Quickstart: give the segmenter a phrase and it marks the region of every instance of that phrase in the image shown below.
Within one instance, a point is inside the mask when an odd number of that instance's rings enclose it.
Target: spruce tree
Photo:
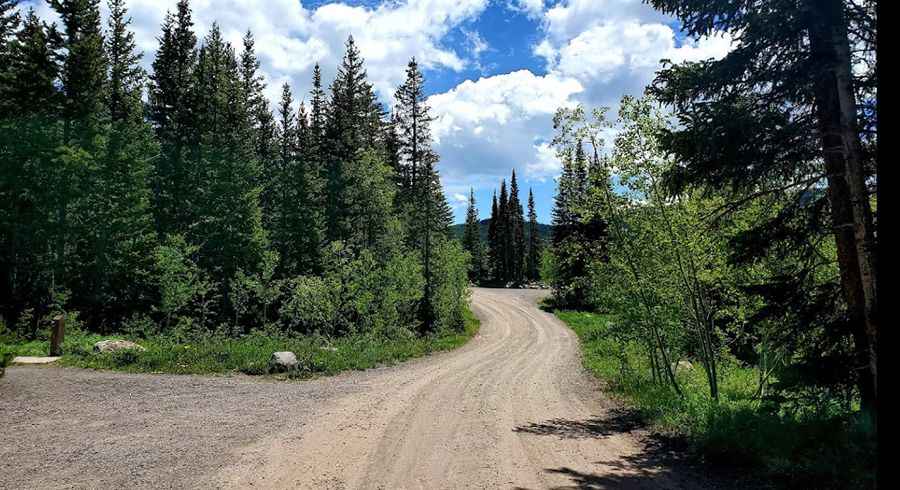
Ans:
[[[499,208],[497,194],[495,190],[492,195],[492,202],[491,213],[489,222],[488,237],[488,272],[493,282],[500,282],[499,272],[501,268],[501,256]]]
[[[63,25],[63,47],[66,51],[61,74],[61,80],[65,97],[63,115],[66,121],[66,138],[68,144],[76,145],[89,151],[94,149],[95,138],[103,129],[106,113],[103,106],[107,63],[105,56],[99,5],[99,0],[52,0],[51,5],[61,18]]]
[[[5,113],[8,109],[6,106],[8,102],[3,90],[12,83],[10,47],[15,36],[19,29],[21,21],[21,17],[17,9],[18,0],[0,0],[0,114]]]
[[[106,51],[109,61],[106,108],[111,120],[105,154],[101,155],[95,173],[95,189],[91,200],[94,232],[91,247],[93,256],[81,286],[92,293],[94,308],[103,318],[114,321],[124,318],[129,312],[139,310],[148,311],[150,306],[152,277],[147,276],[152,266],[151,259],[156,240],[152,211],[150,206],[151,194],[149,184],[151,172],[150,161],[158,152],[152,129],[145,121],[141,97],[146,75],[139,65],[141,55],[137,52],[133,33],[128,30],[130,22],[123,0],[110,0]]]
[[[433,151],[430,125],[433,120],[424,94],[424,78],[414,58],[407,66],[405,83],[395,93],[396,103],[392,128],[395,132],[400,174],[400,206],[406,216],[407,234],[410,244],[415,248],[421,250],[426,284],[423,302],[423,322],[428,329],[434,317],[432,301],[433,291],[435,287],[432,276],[434,254],[433,250],[437,241],[447,237],[453,214],[444,196],[436,166],[439,156]]]
[[[187,232],[195,221],[193,211],[197,203],[195,198],[199,177],[189,163],[195,156],[193,143],[197,138],[194,77],[197,62],[196,37],[193,30],[192,14],[187,0],[179,0],[175,14],[166,14],[153,68],[148,96],[151,120],[161,147],[161,155],[156,160],[153,182],[154,204],[158,233],[162,235]]]
[[[109,144],[108,69],[98,0],[56,0],[50,3],[62,20],[62,67],[61,71],[63,140],[49,173],[58,177],[53,184],[54,230],[51,241],[53,252],[53,294],[63,293],[68,290],[74,293],[65,307],[73,307],[89,313],[103,302],[105,271],[101,271],[107,258],[104,216],[106,199],[109,192],[104,186],[106,163],[104,157]],[[73,290],[74,283],[82,286]]]
[[[60,121],[63,99],[58,87],[59,67],[57,61],[62,39],[54,27],[46,25],[38,18],[33,9],[28,9],[20,28],[8,45],[8,63],[0,69],[5,75],[0,81],[0,189],[0,245],[2,252],[0,259],[0,272],[2,279],[0,286],[0,312],[11,326],[26,308],[41,307],[55,283],[52,238],[58,235],[54,220],[57,210],[54,185],[66,183],[67,174],[54,163],[56,151],[61,142],[62,128]]]
[[[832,335],[833,343],[812,348],[806,361],[810,372],[836,372],[845,366],[822,367],[822,352],[835,352],[852,339],[855,370],[863,409],[874,414],[877,398],[878,303],[876,240],[873,214],[872,187],[877,185],[873,159],[871,130],[877,126],[874,88],[878,71],[874,69],[875,17],[871,7],[838,0],[744,3],[737,7],[730,1],[651,0],[649,4],[680,19],[688,35],[699,37],[724,33],[734,36],[734,48],[723,59],[670,65],[659,73],[650,93],[675,108],[680,125],[662,135],[663,147],[684,162],[668,179],[679,188],[689,185],[731,190],[746,196],[744,204],[752,204],[771,195],[788,194],[798,203],[752,230],[741,242],[734,256],[752,260],[788,246],[803,249],[796,253],[801,262],[818,251],[813,247],[825,230],[831,234],[836,250],[843,304],[826,316],[848,318],[825,327],[831,332],[843,332],[845,339]],[[765,294],[773,301],[783,301],[784,291],[801,291],[803,279],[821,274],[816,270],[804,269],[793,272],[794,283],[786,285],[781,277],[773,278]],[[794,296],[792,310],[818,309],[819,292]],[[804,337],[812,323],[783,316],[772,321],[792,324],[791,337]],[[824,194],[811,191],[824,186]],[[827,208],[827,219],[820,213]]]
[[[275,160],[277,156],[276,125],[269,103],[263,92],[265,86],[263,77],[259,72],[260,64],[255,51],[255,42],[252,32],[248,30],[243,39],[243,49],[240,56],[241,81],[247,108],[247,113],[252,131],[253,146],[257,159],[263,168],[261,185],[263,186],[263,210],[267,207],[266,190],[271,184],[270,180],[273,167],[277,166]]]
[[[533,193],[529,188],[528,205],[528,241],[526,261],[526,278],[530,281],[536,281],[540,279],[540,264],[542,252],[542,241],[540,235]]]
[[[519,197],[519,189],[515,171],[513,170],[511,178],[509,200],[507,207],[509,238],[509,279],[515,283],[520,284],[524,281],[525,275],[525,263],[526,245],[524,232],[525,228],[523,209]]]
[[[483,280],[484,248],[480,231],[480,223],[473,189],[470,189],[470,193],[462,242],[463,247],[470,255],[471,259],[469,273],[470,281],[477,284]]]
[[[194,85],[196,94],[198,138],[196,142],[196,160],[192,161],[199,175],[197,215],[197,224],[188,236],[192,242],[200,244],[201,264],[217,279],[223,282],[232,278],[237,271],[254,272],[260,267],[267,241],[261,222],[259,175],[259,166],[252,143],[253,128],[249,125],[248,108],[238,62],[232,47],[223,40],[219,26],[214,23],[200,50]]]
[[[498,238],[498,269],[496,272],[496,276],[504,286],[511,280],[511,247],[512,239],[509,215],[509,198],[506,181],[504,178],[501,183],[498,205],[498,226],[497,230]]]
[[[309,152],[311,141],[308,117],[303,102],[296,116],[293,111],[293,97],[289,85],[284,83],[279,110],[279,129],[278,134],[279,150],[274,198],[273,214],[271,218],[272,242],[282,259],[282,270],[287,276],[317,271],[322,238],[322,213],[318,170],[309,164],[314,158]]]
[[[328,149],[327,156],[324,162],[326,181],[326,220],[329,240],[347,240],[354,234],[352,218],[345,212],[352,197],[347,194],[352,191],[347,181],[350,175],[359,174],[352,166],[361,162],[360,158],[367,149],[374,149],[375,133],[380,132],[382,110],[375,97],[373,88],[369,82],[359,50],[351,35],[346,44],[346,51],[337,75],[331,87],[331,99],[325,133]]]

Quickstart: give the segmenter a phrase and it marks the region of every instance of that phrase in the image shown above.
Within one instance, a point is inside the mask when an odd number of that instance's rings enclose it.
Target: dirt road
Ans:
[[[483,324],[479,335],[461,349],[398,366],[298,383],[262,381],[246,377],[225,378],[130,375],[50,368],[11,368],[0,384],[0,458],[0,488],[85,487],[124,485],[167,487],[439,489],[484,488],[694,488],[702,486],[694,471],[670,465],[668,455],[649,440],[627,415],[611,407],[593,380],[581,369],[576,336],[552,316],[536,308],[537,291],[477,289],[472,303]]]

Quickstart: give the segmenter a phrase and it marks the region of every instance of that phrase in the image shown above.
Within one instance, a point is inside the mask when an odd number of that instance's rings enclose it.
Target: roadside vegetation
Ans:
[[[467,318],[469,257],[450,233],[452,214],[442,190],[429,128],[432,118],[425,100],[424,79],[416,60],[409,61],[404,82],[396,91],[390,117],[374,92],[357,44],[350,37],[333,81],[324,81],[316,65],[309,93],[295,96],[289,84],[282,85],[278,108],[270,108],[252,33],[247,32],[240,46],[232,46],[214,22],[203,39],[196,35],[189,1],[183,0],[165,17],[150,74],[143,71],[125,0],[108,0],[108,24],[103,26],[100,1],[49,1],[60,22],[52,25],[38,17],[35,7],[12,0],[0,0],[0,267],[0,334],[6,351],[46,355],[44,337],[52,317],[68,317],[64,364],[140,371],[191,372],[260,371],[274,350],[295,349],[306,371],[327,373],[394,361],[457,345],[471,333],[471,318]],[[92,356],[90,344],[98,339],[123,336],[140,342],[148,351]]]
[[[691,35],[728,34],[736,45],[724,59],[666,65],[642,98],[623,97],[615,115],[605,108],[566,107],[556,112],[553,144],[563,165],[553,215],[553,235],[541,272],[553,289],[553,309],[580,334],[587,366],[659,428],[683,436],[709,461],[755,468],[790,486],[808,488],[869,488],[874,485],[877,392],[874,252],[875,168],[873,39],[874,3],[827,1],[801,6],[733,8],[730,2],[655,0],[649,3],[680,18]],[[857,107],[855,118],[836,117],[840,107]],[[833,82],[852,73],[847,84]]]
[[[874,482],[873,442],[870,437],[871,428],[862,421],[847,418],[842,411],[824,405],[785,410],[759,394],[759,369],[731,357],[721,358],[719,368],[719,399],[715,400],[710,397],[704,371],[686,359],[673,363],[673,371],[682,391],[682,397],[653,378],[653,370],[640,341],[623,339],[623,330],[613,316],[587,312],[556,310],[555,314],[577,333],[581,342],[584,366],[603,382],[606,388],[633,409],[658,433],[686,440],[693,455],[714,466],[741,472],[757,472],[754,481],[761,486],[782,486],[794,488],[869,488]]]
[[[478,319],[467,309],[465,313],[465,327],[461,330],[443,330],[423,336],[408,332],[396,332],[391,336],[368,333],[359,333],[337,337],[318,335],[299,335],[276,331],[253,331],[236,337],[226,332],[209,332],[188,337],[170,334],[145,334],[133,331],[124,335],[110,336],[87,332],[76,327],[68,332],[64,344],[61,365],[86,368],[148,373],[203,374],[242,374],[255,375],[268,374],[268,363],[273,352],[290,351],[295,353],[299,362],[298,368],[286,375],[293,377],[305,377],[334,374],[349,370],[361,370],[388,365],[436,352],[453,349],[462,345],[478,332]],[[47,355],[48,343],[45,334],[31,341],[8,342],[0,346],[0,356],[43,356]],[[143,351],[131,349],[96,354],[93,350],[95,343],[109,339],[123,339],[135,342],[147,350]]]

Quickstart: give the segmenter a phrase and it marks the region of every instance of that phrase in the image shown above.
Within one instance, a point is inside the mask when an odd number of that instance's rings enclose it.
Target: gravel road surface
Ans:
[[[0,488],[238,488],[413,489],[508,488],[694,488],[711,486],[696,469],[681,461],[672,449],[648,436],[630,416],[604,397],[597,383],[581,368],[577,337],[559,321],[535,306],[542,292],[527,290],[475,289],[472,307],[482,321],[481,332],[463,348],[395,366],[301,382],[286,382],[242,376],[212,377],[124,374],[52,367],[12,367],[0,382]]]

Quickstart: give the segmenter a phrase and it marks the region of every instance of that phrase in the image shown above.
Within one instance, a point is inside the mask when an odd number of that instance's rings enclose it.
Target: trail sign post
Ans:
[[[53,357],[62,355],[61,347],[64,338],[65,320],[65,315],[59,314],[53,318],[53,324],[51,329],[49,355]]]

